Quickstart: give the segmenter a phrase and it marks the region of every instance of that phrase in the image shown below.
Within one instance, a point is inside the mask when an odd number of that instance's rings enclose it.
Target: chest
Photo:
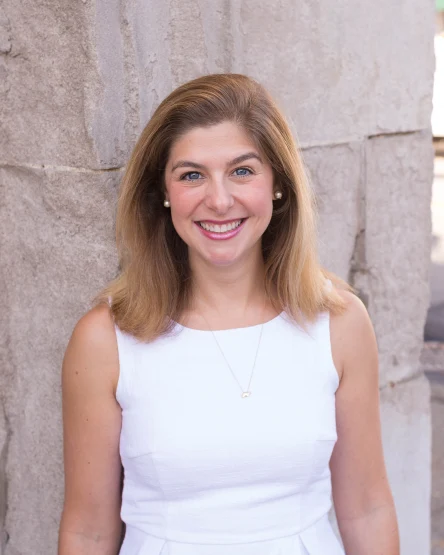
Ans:
[[[283,335],[264,335],[251,382],[251,396],[242,399],[241,391],[246,388],[251,374],[253,357],[256,346],[254,340],[233,341],[220,339],[226,359],[211,342],[203,344],[188,337],[184,344],[178,343],[176,350],[152,350],[149,355],[136,354],[132,370],[131,391],[122,407],[121,455],[124,466],[140,480],[152,479],[154,473],[168,491],[169,486],[176,491],[199,487],[212,487],[221,480],[234,486],[258,480],[273,483],[280,480],[301,486],[326,469],[336,438],[335,413],[335,386],[323,352],[314,341],[291,341]],[[239,384],[233,376],[227,364],[235,374]]]

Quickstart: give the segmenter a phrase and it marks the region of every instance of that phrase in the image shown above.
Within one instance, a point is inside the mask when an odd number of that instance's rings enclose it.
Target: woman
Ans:
[[[159,106],[137,143],[126,170],[118,202],[117,235],[122,273],[98,296],[97,305],[79,320],[70,339],[63,365],[63,390],[66,486],[58,555],[338,555],[344,553],[329,523],[331,490],[346,555],[399,554],[395,510],[384,467],[379,424],[377,348],[373,329],[365,308],[344,282],[320,267],[316,253],[313,203],[299,154],[285,120],[263,87],[241,74],[203,76],[178,88]],[[121,547],[121,517],[127,527]],[[121,462],[124,470],[123,493],[121,489]]]

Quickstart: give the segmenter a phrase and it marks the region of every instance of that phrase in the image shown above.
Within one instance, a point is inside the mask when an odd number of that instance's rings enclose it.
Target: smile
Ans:
[[[201,227],[207,231],[218,233],[224,233],[230,231],[240,226],[244,219],[240,219],[224,224],[220,225],[203,222],[197,222]]]
[[[202,221],[198,221],[194,222],[202,235],[211,240],[225,240],[230,239],[238,235],[243,228],[248,218],[241,218],[241,219],[229,221],[219,224]]]

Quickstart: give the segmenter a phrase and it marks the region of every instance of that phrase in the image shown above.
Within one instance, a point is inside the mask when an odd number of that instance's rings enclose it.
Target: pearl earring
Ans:
[[[164,200],[164,207],[168,208],[169,206],[170,208],[170,202],[168,200]]]
[[[274,196],[276,200],[277,199],[281,199],[282,197],[282,193],[279,191],[277,191]]]

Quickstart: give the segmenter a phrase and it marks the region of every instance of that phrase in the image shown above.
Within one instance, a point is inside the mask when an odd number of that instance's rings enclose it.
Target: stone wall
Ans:
[[[380,349],[383,432],[387,464],[399,514],[403,555],[429,553],[430,445],[429,389],[418,368],[428,296],[428,271],[430,247],[430,198],[433,156],[430,129],[433,64],[434,0],[410,0],[369,3],[274,0],[268,3],[257,0],[52,0],[0,0],[0,285],[4,301],[0,315],[0,509],[1,555],[55,555],[63,490],[60,379],[61,360],[72,329],[101,285],[118,272],[113,235],[116,192],[132,144],[160,100],[179,84],[202,73],[231,71],[246,73],[260,80],[275,95],[298,135],[319,201],[321,252],[324,263],[354,284],[367,304],[376,329]]]

